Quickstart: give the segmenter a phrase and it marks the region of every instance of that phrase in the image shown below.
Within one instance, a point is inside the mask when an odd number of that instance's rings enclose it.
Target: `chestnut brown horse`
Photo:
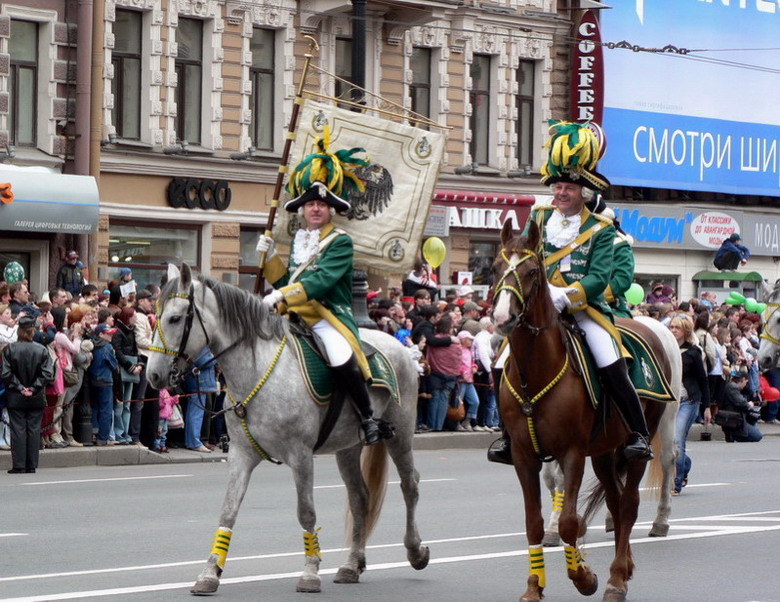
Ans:
[[[543,456],[557,460],[563,470],[565,497],[559,521],[559,534],[563,541],[568,575],[581,595],[592,595],[598,588],[597,576],[584,561],[577,540],[585,531],[585,521],[605,499],[615,525],[615,555],[603,599],[610,602],[625,601],[628,581],[634,570],[629,538],[638,513],[640,483],[645,471],[645,461],[625,461],[621,450],[630,434],[616,411],[612,411],[594,439],[593,434],[597,413],[590,401],[584,381],[574,369],[566,347],[562,323],[550,299],[544,263],[537,251],[540,244],[540,230],[532,221],[527,236],[514,236],[508,219],[501,233],[502,249],[494,265],[494,306],[497,329],[508,336],[510,353],[505,365],[499,400],[503,420],[511,439],[514,465],[523,490],[530,568],[526,591],[520,600],[541,600],[546,585],[542,546],[544,523],[541,508],[540,472]],[[589,497],[585,518],[577,516],[577,500],[583,476],[586,455],[590,456],[599,483]],[[670,363],[658,338],[645,326],[625,319],[625,325],[640,334],[653,350],[667,379],[671,377]],[[666,404],[642,399],[651,437],[655,434]]]

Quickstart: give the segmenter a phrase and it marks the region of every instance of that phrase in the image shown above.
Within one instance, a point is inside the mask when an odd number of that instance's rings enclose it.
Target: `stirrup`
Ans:
[[[488,461],[510,465],[514,465],[511,452],[511,441],[506,437],[502,437],[494,441],[490,448],[488,449],[487,456]]]
[[[366,418],[361,423],[365,438],[365,445],[374,445],[380,442],[382,439],[379,426],[373,418]]]
[[[629,441],[626,445],[623,452],[626,459],[630,461],[633,460],[637,460],[648,461],[653,459],[654,457],[648,438],[637,432],[635,432],[630,436]]]

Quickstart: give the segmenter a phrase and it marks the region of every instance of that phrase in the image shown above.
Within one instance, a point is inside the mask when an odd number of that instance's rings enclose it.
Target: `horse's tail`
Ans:
[[[388,456],[384,442],[365,447],[361,457],[361,473],[368,492],[367,511],[363,526],[361,544],[364,545],[372,533],[377,523],[384,501],[387,489]],[[348,543],[350,543],[354,518],[347,504],[347,514],[345,522],[345,532]]]
[[[663,440],[658,430],[652,440],[652,445],[654,456],[650,463],[646,486],[649,491],[654,495],[656,499],[660,499],[660,494],[663,481],[663,472],[661,460],[663,449]]]

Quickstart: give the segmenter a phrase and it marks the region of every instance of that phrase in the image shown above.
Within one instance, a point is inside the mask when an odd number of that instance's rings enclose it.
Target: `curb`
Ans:
[[[210,463],[227,461],[227,455],[219,450],[206,454],[185,449],[172,449],[169,453],[161,454],[137,447],[126,446],[98,447],[91,446],[79,448],[72,447],[54,450],[46,449],[40,451],[39,468],[58,468],[92,466],[121,466],[163,464]],[[414,451],[427,451],[461,449],[474,449],[487,451],[490,446],[501,434],[494,432],[439,432],[418,434],[414,436]],[[758,424],[765,437],[780,437],[780,425]],[[701,434],[704,429],[702,424],[693,424],[686,441],[701,441]],[[0,451],[0,471],[11,469],[11,455],[9,451]],[[711,441],[725,441],[723,433],[720,427],[710,425]]]

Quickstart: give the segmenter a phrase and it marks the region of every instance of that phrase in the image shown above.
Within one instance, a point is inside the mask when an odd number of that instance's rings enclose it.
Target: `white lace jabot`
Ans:
[[[545,227],[547,242],[558,248],[562,248],[570,244],[578,236],[581,223],[581,214],[569,217],[564,216],[559,210],[554,210]]]
[[[296,265],[301,265],[316,255],[319,247],[320,233],[320,229],[309,230],[301,227],[296,233],[294,240],[294,248],[293,259]]]

